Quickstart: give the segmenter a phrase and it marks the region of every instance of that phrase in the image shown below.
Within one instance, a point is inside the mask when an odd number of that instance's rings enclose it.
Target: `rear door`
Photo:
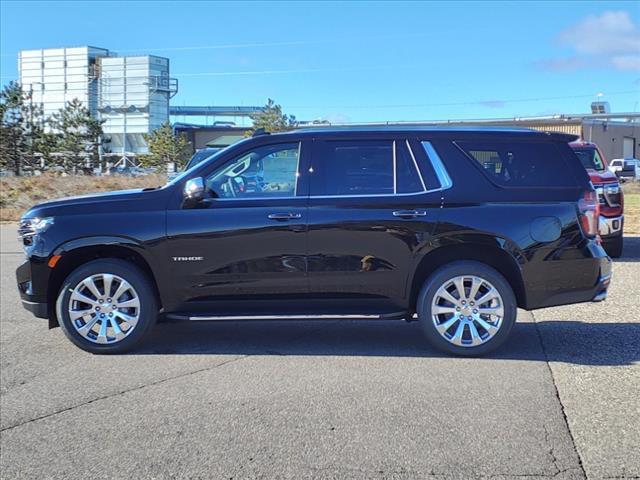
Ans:
[[[402,137],[372,138],[323,138],[314,140],[309,179],[310,187],[307,240],[309,289],[312,297],[344,298],[349,309],[365,314],[368,308],[379,310],[384,307],[397,310],[406,295],[405,287],[408,273],[416,251],[428,242],[438,219],[442,193],[435,181],[433,170],[426,165],[419,165],[413,151],[416,147]]]

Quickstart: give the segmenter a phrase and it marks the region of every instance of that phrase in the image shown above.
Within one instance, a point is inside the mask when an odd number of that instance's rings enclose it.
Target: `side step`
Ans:
[[[407,319],[407,312],[392,312],[394,313],[373,315],[369,314],[349,314],[298,315],[198,315],[166,314],[167,318],[175,320],[200,321],[220,321],[257,320],[309,320],[307,319],[320,320],[378,320]]]

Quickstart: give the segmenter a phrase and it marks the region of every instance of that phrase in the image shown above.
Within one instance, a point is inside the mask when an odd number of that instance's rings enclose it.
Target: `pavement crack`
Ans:
[[[550,364],[549,356],[544,343],[542,334],[533,312],[530,312],[533,320],[535,330],[538,337],[543,354],[545,359],[545,363],[549,372],[553,386],[556,398],[561,408],[561,411],[566,428],[574,451],[578,459],[579,467],[584,479],[588,477],[587,476],[581,455],[577,448],[575,440],[569,424],[564,404],[561,399],[554,374]],[[557,461],[548,437],[548,433],[546,426],[542,425],[545,431],[545,441],[550,447],[550,453],[553,460],[553,464],[557,471],[556,476],[564,472],[558,468]]]
[[[222,362],[215,365],[161,379],[153,382],[105,395],[65,408],[13,425],[0,429],[0,433],[6,432],[22,426],[48,418],[54,416],[103,400],[115,397],[165,383],[177,379],[186,377],[207,371],[213,370],[219,367],[247,358],[252,355],[243,355]]]

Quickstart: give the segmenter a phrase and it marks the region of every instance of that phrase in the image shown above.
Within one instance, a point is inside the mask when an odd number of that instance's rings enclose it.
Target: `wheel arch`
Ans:
[[[60,325],[55,311],[56,299],[61,286],[70,273],[80,266],[92,260],[115,258],[130,262],[139,268],[148,278],[157,301],[160,308],[162,308],[162,301],[155,275],[145,255],[141,252],[142,247],[132,240],[119,238],[96,237],[92,239],[86,238],[81,241],[73,241],[59,247],[54,251],[53,255],[60,255],[60,259],[55,265],[49,278],[47,290],[47,299],[49,323],[49,328],[54,328]]]
[[[415,310],[418,295],[426,279],[437,269],[448,263],[462,260],[475,261],[490,266],[503,275],[513,290],[519,307],[524,307],[526,303],[526,293],[522,273],[515,256],[495,242],[467,242],[463,243],[449,243],[434,249],[423,256],[414,271],[409,286],[409,304],[411,309]]]

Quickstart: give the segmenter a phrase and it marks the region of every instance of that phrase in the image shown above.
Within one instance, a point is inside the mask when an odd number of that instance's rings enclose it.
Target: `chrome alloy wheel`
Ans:
[[[502,297],[496,288],[488,281],[480,277],[472,275],[465,275],[452,278],[444,282],[434,295],[431,307],[432,320],[434,325],[441,336],[454,345],[464,347],[473,347],[481,345],[493,338],[500,328],[504,317],[504,305]]]
[[[69,301],[68,312],[70,320],[77,332],[85,339],[97,344],[113,344],[119,342],[130,334],[137,325],[140,315],[140,302],[138,294],[130,283],[117,275],[105,273],[99,273],[87,277],[78,283],[72,291]]]

